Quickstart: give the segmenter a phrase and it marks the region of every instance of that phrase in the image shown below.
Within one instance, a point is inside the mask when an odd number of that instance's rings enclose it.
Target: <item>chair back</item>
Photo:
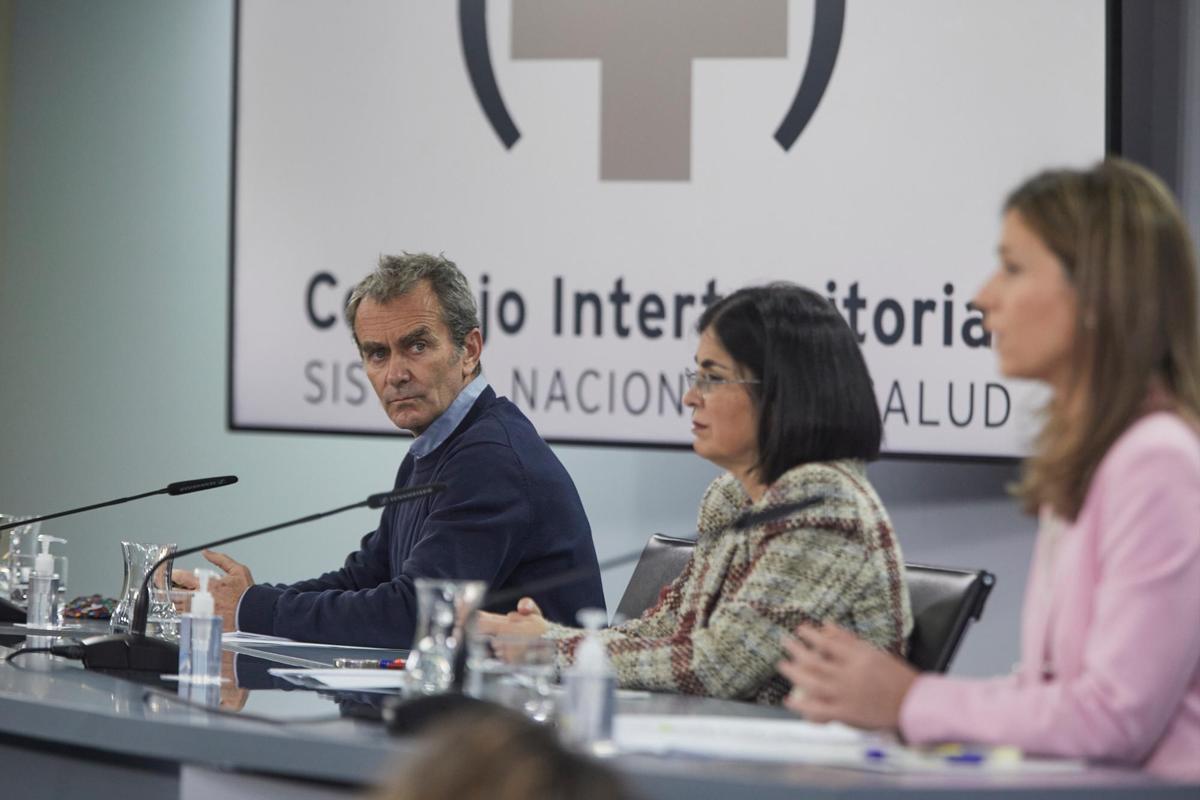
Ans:
[[[914,624],[908,643],[907,660],[921,671],[946,672],[971,620],[979,620],[995,580],[994,575],[984,570],[969,570],[908,563],[906,573]]]
[[[922,671],[946,672],[971,620],[979,620],[995,580],[994,575],[984,570],[971,570],[907,563],[905,567],[914,624],[908,643],[908,661]],[[656,603],[662,590],[681,573],[695,546],[694,540],[654,534],[649,538],[617,608],[617,615],[629,619],[638,617]]]
[[[640,617],[644,611],[656,604],[662,589],[678,577],[691,555],[695,545],[695,540],[671,537],[660,534],[652,534],[648,540],[617,608],[616,615],[629,619]]]

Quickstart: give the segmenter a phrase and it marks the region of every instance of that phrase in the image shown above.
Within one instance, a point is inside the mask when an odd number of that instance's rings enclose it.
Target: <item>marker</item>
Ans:
[[[405,660],[401,658],[395,659],[368,659],[336,658],[334,661],[334,668],[359,669],[405,669]]]

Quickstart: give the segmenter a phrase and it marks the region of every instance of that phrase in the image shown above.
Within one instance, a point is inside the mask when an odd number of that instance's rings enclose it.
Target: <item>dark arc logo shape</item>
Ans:
[[[774,134],[775,141],[786,151],[790,150],[812,118],[830,82],[842,41],[845,17],[845,0],[815,0],[814,23],[807,62],[801,82],[789,108]],[[461,46],[468,73],[478,101],[493,130],[507,149],[511,149],[520,138],[521,134],[506,106],[497,83],[488,41],[486,15],[486,0],[459,0],[459,22]]]

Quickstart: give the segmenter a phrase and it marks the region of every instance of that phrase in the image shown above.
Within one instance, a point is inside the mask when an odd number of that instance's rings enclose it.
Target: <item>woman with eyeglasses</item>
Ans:
[[[1004,205],[997,270],[974,300],[983,311],[1003,373],[1048,384],[1054,394],[1044,412],[1044,424],[1016,491],[1026,510],[1040,514],[1022,621],[1021,659],[1012,675],[987,681],[918,674],[910,666],[833,626],[801,625],[779,670],[796,685],[786,705],[813,721],[838,720],[864,727],[897,730],[910,742],[963,741],[1017,746],[1031,753],[1123,763],[1174,779],[1200,780],[1200,325],[1193,244],[1171,193],[1152,173],[1116,158],[1090,169],[1042,172],[1017,188]]]
[[[686,567],[642,616],[601,631],[620,686],[780,704],[788,687],[774,668],[782,653],[781,638],[798,624],[828,622],[844,626],[888,653],[902,655],[912,624],[901,553],[887,514],[868,480],[864,463],[878,455],[882,428],[871,380],[854,334],[829,301],[810,291],[787,283],[740,290],[706,308],[698,323],[700,338],[684,403],[691,409],[694,451],[727,471],[710,485],[700,504],[697,544]],[[556,639],[560,669],[569,665],[581,640],[580,630],[547,622],[527,597],[509,615],[481,614],[476,629],[492,635],[533,634]]]

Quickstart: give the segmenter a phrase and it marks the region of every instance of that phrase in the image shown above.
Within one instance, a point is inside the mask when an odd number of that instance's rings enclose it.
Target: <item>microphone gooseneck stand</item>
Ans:
[[[445,484],[430,484],[371,495],[364,500],[327,511],[313,514],[181,550],[156,562],[144,578],[135,604],[129,633],[102,635],[84,639],[77,645],[63,646],[61,655],[81,659],[86,669],[176,674],[178,670],[178,647],[175,643],[146,635],[149,600],[149,585],[155,572],[168,560],[282,529],[314,521],[361,507],[378,508],[427,496],[445,490]]]
[[[490,703],[462,694],[466,669],[467,649],[465,640],[456,651],[453,667],[452,691],[437,695],[410,697],[386,697],[383,702],[382,714],[389,731],[398,735],[406,735],[417,732],[427,724],[450,713],[467,712],[489,708]],[[542,579],[504,590],[487,593],[479,604],[480,608],[493,607],[513,602],[525,596],[571,584],[592,574],[591,567],[578,567]],[[805,509],[818,505],[827,498],[822,495],[816,495],[801,500],[740,515],[729,526],[730,530],[739,531],[780,520]],[[598,562],[596,569],[601,572],[636,561],[641,557],[643,550],[639,548]],[[472,619],[464,623],[464,632],[472,626]]]
[[[175,496],[221,487],[238,482],[238,476],[228,475],[223,476],[175,482],[165,487],[151,491],[45,515],[29,518],[24,518],[0,525],[0,531],[24,526],[111,506],[125,503],[160,494]],[[4,598],[0,598],[0,623],[27,622],[26,610]]]

